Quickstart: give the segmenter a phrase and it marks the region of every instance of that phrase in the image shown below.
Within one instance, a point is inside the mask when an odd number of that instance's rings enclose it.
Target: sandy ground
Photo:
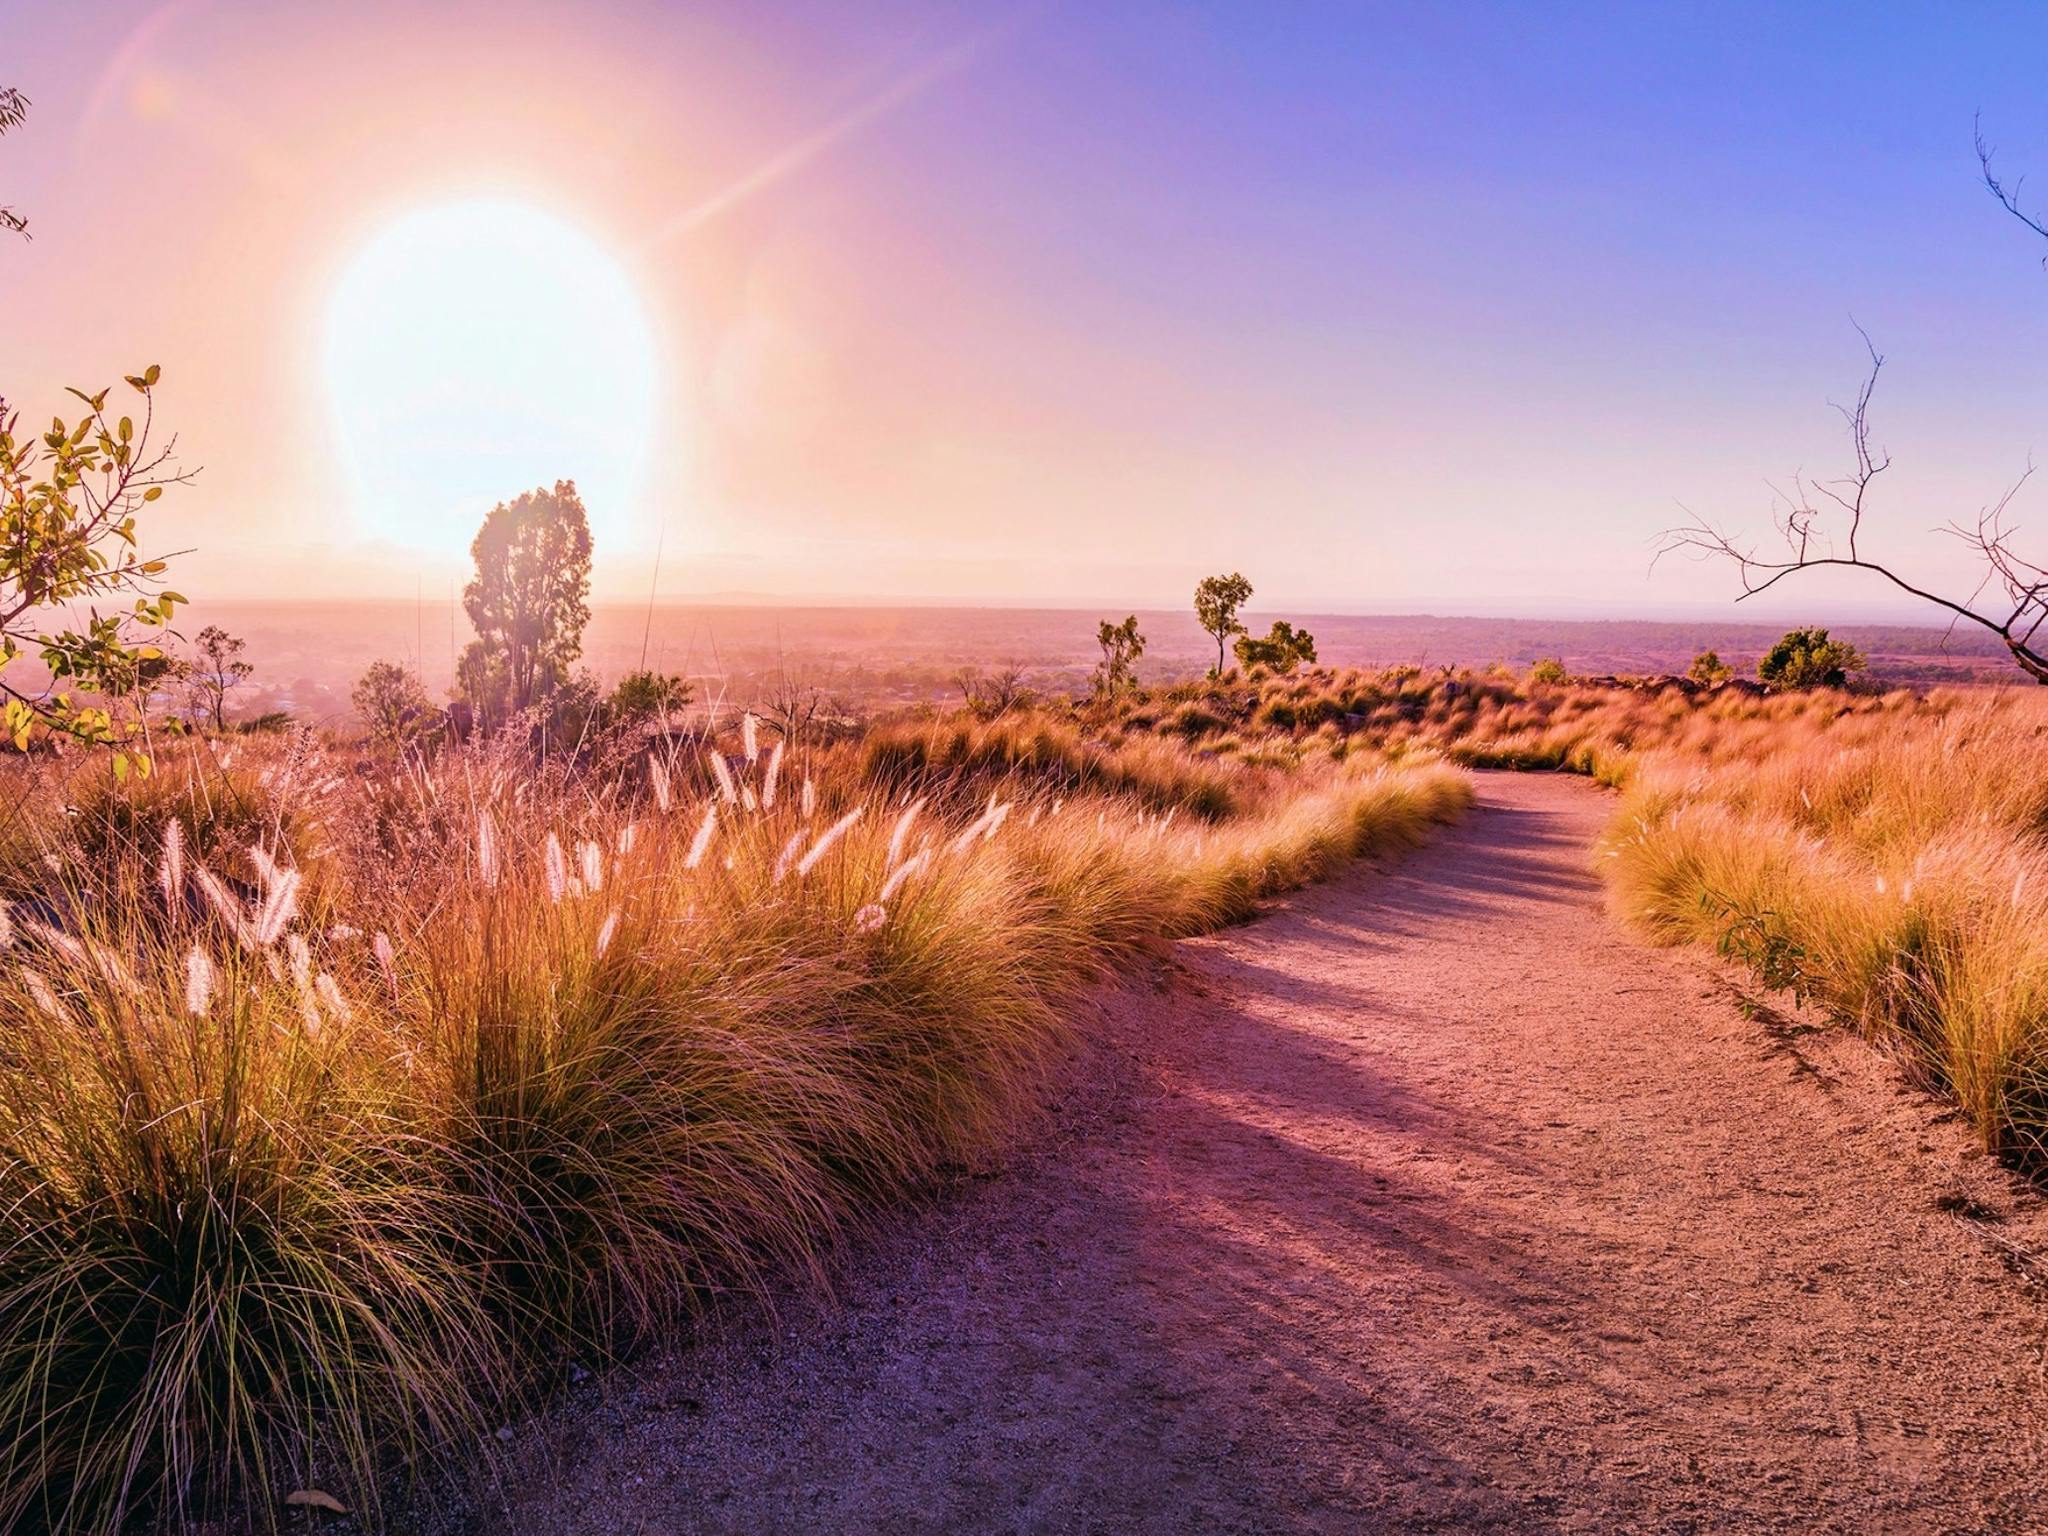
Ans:
[[[1609,803],[1588,784],[1555,776],[1487,776],[1473,817],[1401,865],[1305,894],[1253,926],[1183,945],[1157,981],[1103,997],[1070,1091],[1010,1165],[948,1191],[852,1265],[840,1296],[579,1389],[552,1419],[518,1432],[521,1473],[474,1528],[525,1533],[1343,1532],[2048,1532],[2048,1302],[2026,1256],[2048,1246],[2044,1204],[1971,1148],[1965,1128],[1853,1037],[1743,1005],[1727,974],[1699,956],[1642,948],[1606,918],[1588,855]]]

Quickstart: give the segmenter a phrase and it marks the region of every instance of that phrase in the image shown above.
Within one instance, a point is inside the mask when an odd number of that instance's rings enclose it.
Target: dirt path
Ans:
[[[1549,776],[1486,776],[1476,814],[1399,867],[1306,894],[1255,926],[1185,945],[1161,989],[1111,995],[1054,1129],[996,1177],[949,1193],[859,1266],[841,1302],[586,1390],[530,1443],[532,1475],[481,1528],[526,1532],[1060,1532],[1663,1531],[2048,1532],[2048,1300],[2000,1255],[2048,1246],[2048,1212],[1969,1147],[1965,1131],[1856,1040],[1741,1009],[1719,970],[1695,956],[1640,948],[1606,919],[1587,857],[1608,803],[1585,783]]]

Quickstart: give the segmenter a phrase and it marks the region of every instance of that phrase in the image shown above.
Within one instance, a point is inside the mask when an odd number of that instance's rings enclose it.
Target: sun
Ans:
[[[590,515],[597,552],[616,554],[645,542],[644,476],[656,410],[656,348],[647,315],[627,273],[602,246],[572,224],[528,204],[491,200],[442,205],[413,212],[380,231],[353,257],[331,297],[325,334],[325,373],[340,445],[355,485],[358,528],[365,537],[435,554],[461,554],[490,506],[539,485],[574,479]]]

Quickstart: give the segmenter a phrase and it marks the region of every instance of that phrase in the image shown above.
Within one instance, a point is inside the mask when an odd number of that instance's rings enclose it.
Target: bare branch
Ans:
[[[1972,526],[1954,522],[1945,530],[1973,547],[1984,566],[1984,576],[1968,601],[1958,602],[1908,580],[1887,564],[1863,556],[1859,543],[1874,481],[1891,465],[1889,454],[1871,448],[1868,411],[1884,358],[1864,335],[1871,365],[1852,407],[1838,407],[1849,428],[1855,462],[1853,474],[1825,484],[1794,477],[1790,494],[1779,491],[1773,520],[1786,547],[1782,556],[1770,557],[1737,542],[1731,534],[1705,519],[1663,532],[1654,559],[1675,553],[1728,560],[1735,566],[1742,588],[1738,601],[1764,593],[1794,573],[1832,565],[1874,573],[1898,589],[1950,613],[1950,628],[1967,621],[1998,636],[2017,665],[2037,682],[2048,684],[2048,650],[2036,646],[2035,636],[2048,616],[2048,570],[2016,552],[2008,515],[2013,502],[2035,471],[2031,463],[1997,501],[1980,512]],[[1815,505],[1815,492],[1848,517],[1842,554],[1823,534],[1823,509]],[[1979,610],[1976,604],[1994,584],[2004,593],[2005,617]]]
[[[1992,162],[1995,151],[1983,137],[1980,118],[1973,119],[1974,141],[1982,178],[1988,190],[2007,212],[2039,236],[2048,240],[2048,227],[2024,211],[2019,202],[2019,194],[2024,181],[2014,182],[2008,190],[1993,171]]]

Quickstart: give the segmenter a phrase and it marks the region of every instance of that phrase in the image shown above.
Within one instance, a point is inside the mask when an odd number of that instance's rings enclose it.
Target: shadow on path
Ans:
[[[1968,1241],[1897,1195],[1927,1124],[1873,1070],[1831,1067],[1833,1094],[1760,1038],[1695,960],[1634,945],[1608,923],[1586,861],[1609,802],[1583,782],[1485,774],[1481,808],[1406,862],[1307,894],[1261,923],[1179,947],[1178,985],[1116,994],[1042,1145],[1006,1176],[947,1197],[857,1268],[844,1303],[766,1336],[746,1329],[631,1380],[608,1383],[550,1429],[558,1459],[492,1523],[537,1532],[1073,1532],[1985,1531],[2026,1529],[2042,1472],[2048,1393],[2016,1340],[2042,1338],[2041,1316]]]

